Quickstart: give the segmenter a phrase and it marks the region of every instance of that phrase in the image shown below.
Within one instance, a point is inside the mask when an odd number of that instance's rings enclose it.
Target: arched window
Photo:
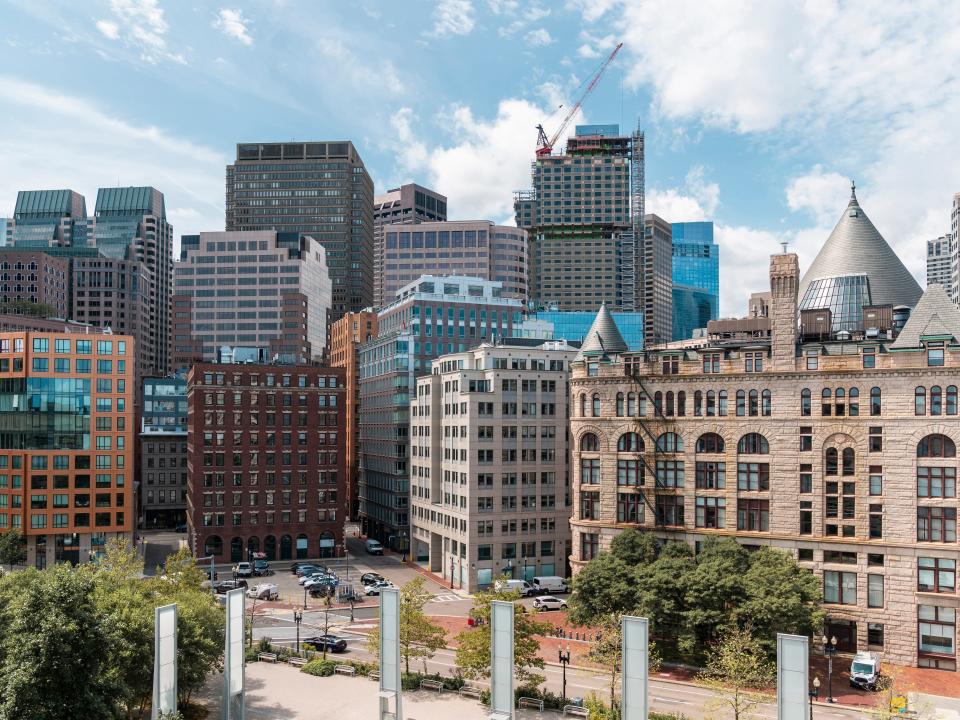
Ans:
[[[616,396],[616,417],[623,417],[624,413],[624,395],[622,392],[618,392]]]
[[[946,415],[957,415],[957,386],[951,385],[946,388]]]
[[[706,394],[706,414],[708,417],[712,417],[716,415],[717,408],[716,407],[716,394],[714,390],[709,390]]]
[[[242,537],[234,537],[231,541],[231,546],[230,561],[233,563],[241,562],[244,558],[244,542]]]
[[[829,388],[823,388],[821,395],[821,412],[822,416],[829,416],[832,414],[831,391]]]
[[[719,435],[715,433],[705,433],[698,438],[696,445],[696,452],[710,454],[723,453],[725,449],[725,444],[723,438]]]
[[[834,414],[839,417],[845,415],[845,400],[846,394],[844,388],[841,387],[836,389],[834,394],[835,406]]]
[[[277,560],[277,544],[275,536],[271,535],[267,535],[264,540],[264,552],[268,561],[273,561]]]
[[[811,392],[807,387],[801,390],[801,416],[811,416]]]
[[[694,393],[693,408],[694,406],[694,416],[699,417],[703,415],[703,392],[697,389]]]
[[[744,416],[746,413],[745,400],[746,402],[746,395],[744,390],[738,390],[736,393],[736,416]]]
[[[921,386],[915,387],[915,415],[926,415],[926,389]]]
[[[296,539],[295,552],[297,559],[307,559],[309,552],[309,543],[307,534],[298,534]],[[323,554],[324,558],[330,556]],[[323,549],[322,547],[321,552],[322,554]]]
[[[656,391],[654,394],[654,414],[663,414],[663,393],[660,391]]]
[[[828,448],[825,453],[825,475],[838,475],[838,452],[836,448]]]
[[[584,452],[595,452],[599,451],[599,442],[598,438],[594,433],[588,432],[581,436],[580,443],[580,450]]]
[[[587,417],[587,397],[585,393],[581,393],[580,398],[580,417]]]
[[[762,435],[758,433],[748,433],[741,437],[738,443],[738,454],[769,454],[769,447],[767,439]]]
[[[247,550],[251,557],[255,553],[259,553],[259,537],[254,536],[247,539]]]
[[[641,452],[645,449],[641,437],[635,432],[628,432],[621,435],[618,440],[618,444],[617,448],[618,452]]]
[[[772,405],[771,399],[772,401],[771,390],[766,389],[761,392],[761,416],[770,416],[772,411],[771,405]]]
[[[878,387],[872,387],[870,393],[870,416],[881,416],[882,400],[881,389]]]
[[[629,392],[627,398],[627,416],[631,417],[635,417],[637,414],[637,394],[633,392]]]
[[[681,435],[671,432],[667,432],[660,435],[657,440],[657,447],[660,452],[671,453],[683,451],[683,443]]]
[[[842,474],[845,476],[855,475],[855,451],[851,448],[843,448],[842,455]]]
[[[726,390],[722,390],[718,392],[718,416],[727,416],[728,412],[728,395]]]
[[[212,535],[207,538],[204,545],[204,551],[205,555],[210,556],[212,555],[218,557],[223,553],[223,543],[222,538],[216,535]]]
[[[749,392],[749,416],[754,417],[759,416],[759,395],[757,389],[751,389]]]
[[[677,396],[677,416],[685,416],[686,412],[686,391],[678,391]]]
[[[292,536],[286,534],[281,536],[280,543],[280,560],[288,560],[292,559],[293,545],[293,541]]]
[[[674,400],[674,391],[666,391],[666,403],[665,416],[671,417],[675,415]]]
[[[859,388],[853,387],[849,389],[848,416],[859,416]]]
[[[942,415],[942,388],[939,386],[932,386],[930,390],[930,415]]]
[[[600,395],[595,393],[592,397],[592,417],[601,417],[601,406]]]
[[[939,434],[932,434],[923,438],[919,443],[917,447],[917,457],[942,458],[956,457],[956,449],[954,441],[945,435]]]

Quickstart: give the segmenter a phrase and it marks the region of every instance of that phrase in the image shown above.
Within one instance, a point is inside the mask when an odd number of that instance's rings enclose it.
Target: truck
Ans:
[[[877,653],[869,652],[858,652],[854,657],[851,663],[850,672],[850,683],[851,687],[857,687],[871,691],[876,689],[878,681],[880,677],[880,658]]]

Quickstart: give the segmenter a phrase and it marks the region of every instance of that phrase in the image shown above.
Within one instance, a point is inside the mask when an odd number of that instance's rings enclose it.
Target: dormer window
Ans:
[[[927,344],[927,365],[931,367],[944,366],[944,342],[931,342]]]

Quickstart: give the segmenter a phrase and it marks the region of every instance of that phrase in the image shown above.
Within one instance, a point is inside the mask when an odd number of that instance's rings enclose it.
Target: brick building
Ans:
[[[188,424],[187,447],[187,514],[189,543],[197,556],[214,555],[220,563],[246,560],[252,552],[263,552],[268,560],[334,557],[343,554],[343,524],[346,508],[345,477],[345,415],[346,393],[343,369],[313,366],[198,364],[191,369],[187,379]]]
[[[769,545],[791,553],[823,581],[827,636],[837,636],[841,651],[876,650],[894,662],[956,670],[957,564],[960,558],[957,534],[958,367],[960,363],[960,315],[940,285],[930,286],[902,324],[906,309],[888,305],[845,308],[851,322],[838,331],[828,308],[804,310],[798,312],[799,269],[796,254],[771,257],[770,337],[716,339],[696,349],[652,348],[640,353],[629,352],[603,310],[594,325],[599,342],[588,337],[571,371],[573,468],[572,564],[575,572],[610,543],[623,527],[646,527],[662,538],[697,543],[710,536],[731,536],[747,546]],[[884,241],[863,214],[854,196],[827,244],[858,238],[861,253]],[[859,285],[876,294],[891,289],[881,266]]]
[[[54,257],[39,250],[7,248],[0,252],[0,309],[3,313],[20,314],[27,310],[27,306],[34,305],[44,306],[44,315],[51,315],[61,318],[69,318],[70,308],[70,264],[68,258]]]

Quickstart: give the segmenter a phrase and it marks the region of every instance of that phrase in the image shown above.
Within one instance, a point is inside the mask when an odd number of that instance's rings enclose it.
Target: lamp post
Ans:
[[[819,697],[819,693],[820,683],[819,677],[815,677],[812,682],[813,689],[809,691],[810,703],[809,702],[810,714],[810,720],[813,720],[813,704],[815,700]]]
[[[303,613],[300,611],[294,610],[293,616],[296,624],[296,646],[297,654],[299,655],[301,651],[300,648],[300,625],[302,621],[303,617]]]
[[[570,647],[568,643],[565,652],[563,648],[558,649],[559,661],[562,666],[562,705],[566,705],[566,668],[571,659]]]
[[[450,557],[450,589],[454,589],[454,568],[455,560],[452,554]]]
[[[824,653],[827,657],[828,661],[828,696],[825,702],[834,703],[835,701],[832,695],[832,660],[834,655],[837,651],[837,639],[835,635],[828,639],[825,635],[821,639],[824,646]]]
[[[303,609],[307,611],[307,598],[308,588],[304,586],[304,600]]]

